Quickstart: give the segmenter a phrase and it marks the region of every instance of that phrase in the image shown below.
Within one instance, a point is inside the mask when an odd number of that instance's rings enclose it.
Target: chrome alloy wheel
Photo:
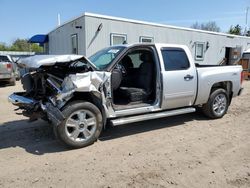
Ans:
[[[219,116],[223,114],[226,110],[227,106],[227,99],[225,95],[224,94],[220,94],[216,96],[213,103],[213,110],[215,114]]]
[[[79,142],[88,140],[95,132],[97,128],[97,120],[95,116],[92,112],[89,111],[84,109],[85,110],[79,110],[74,112],[67,118],[65,126],[65,131],[67,136],[72,140],[76,142]]]

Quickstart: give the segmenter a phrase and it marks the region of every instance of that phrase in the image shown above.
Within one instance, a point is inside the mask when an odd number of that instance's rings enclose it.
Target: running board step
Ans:
[[[155,119],[172,116],[177,115],[178,115],[195,112],[197,110],[194,108],[184,108],[180,109],[166,111],[163,111],[155,113],[149,113],[141,115],[126,117],[115,119],[111,120],[111,124],[114,126],[116,126],[131,123],[142,121]]]

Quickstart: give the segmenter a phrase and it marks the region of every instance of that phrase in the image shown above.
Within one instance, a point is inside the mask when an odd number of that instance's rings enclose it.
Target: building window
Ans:
[[[181,70],[185,70],[189,68],[190,66],[190,64],[187,56],[184,50],[180,48],[165,48],[161,49],[161,50],[164,63],[165,70],[168,71]]]
[[[200,42],[196,42],[195,45],[195,59],[198,60],[203,60],[204,59],[204,55],[205,43]]]
[[[112,45],[125,44],[127,40],[127,35],[123,34],[111,34],[111,47]]]
[[[71,34],[71,38],[72,50],[72,54],[78,54],[78,38],[77,34],[73,34],[72,36]]]
[[[143,43],[153,43],[154,41],[153,37],[149,37],[141,36],[140,38],[140,42]]]

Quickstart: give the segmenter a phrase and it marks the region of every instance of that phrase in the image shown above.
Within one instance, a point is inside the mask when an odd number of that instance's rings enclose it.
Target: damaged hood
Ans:
[[[17,63],[20,67],[29,68],[38,68],[42,66],[52,66],[56,64],[63,64],[78,60],[82,59],[86,60],[86,61],[92,68],[96,69],[95,65],[88,60],[85,56],[81,55],[36,55],[34,56],[29,57],[25,58],[22,58],[17,61]]]

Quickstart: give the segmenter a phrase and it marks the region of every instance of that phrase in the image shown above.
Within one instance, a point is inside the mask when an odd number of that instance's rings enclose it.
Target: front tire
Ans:
[[[222,89],[217,89],[211,92],[209,99],[207,103],[203,105],[202,109],[204,114],[210,118],[215,119],[222,118],[227,112],[229,105],[229,98],[227,93],[226,90]]]
[[[94,143],[98,138],[102,130],[103,124],[102,115],[100,111],[94,104],[87,102],[77,101],[73,101],[75,102],[70,103],[64,108],[62,112],[65,117],[65,119],[61,124],[56,127],[55,128],[56,134],[57,136],[63,143],[72,148],[80,148],[85,147]]]

